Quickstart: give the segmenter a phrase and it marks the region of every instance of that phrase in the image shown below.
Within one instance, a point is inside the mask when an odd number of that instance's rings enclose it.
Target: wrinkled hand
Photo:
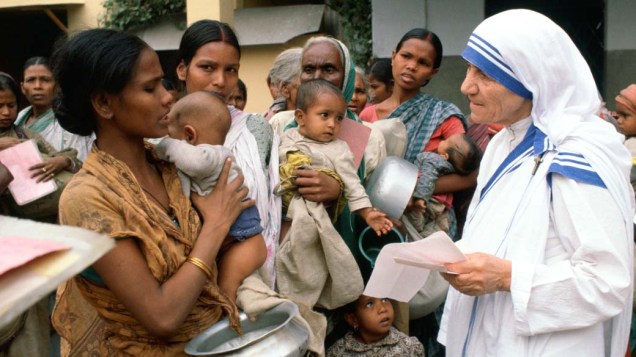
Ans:
[[[193,192],[191,195],[191,200],[203,218],[204,223],[208,223],[216,225],[221,225],[229,228],[243,210],[256,204],[254,200],[242,200],[247,196],[248,192],[247,187],[243,186],[243,176],[239,175],[235,180],[227,182],[232,160],[229,159],[225,162],[216,185],[211,193],[205,196],[200,196]]]
[[[358,212],[365,220],[368,225],[375,231],[378,236],[388,233],[393,226],[393,222],[388,218],[385,213],[374,208],[367,208],[361,210]]]
[[[298,193],[306,200],[314,202],[327,202],[337,200],[340,194],[340,185],[334,178],[326,174],[316,170],[298,169],[292,174],[297,177],[295,181],[296,185],[299,186]]]
[[[466,254],[467,260],[462,262],[445,264],[447,270],[458,274],[449,274],[443,273],[442,276],[457,290],[464,294],[474,296],[479,296],[498,291],[510,291],[510,286],[512,267],[512,262],[484,253],[475,253],[471,254]]]
[[[52,157],[42,162],[29,167],[29,169],[31,172],[31,178],[36,178],[36,182],[46,182],[50,180],[59,172],[71,166],[71,161],[67,157],[59,156],[55,156],[57,157]]]
[[[3,150],[19,144],[21,141],[20,139],[12,137],[4,137],[0,138],[0,150]]]

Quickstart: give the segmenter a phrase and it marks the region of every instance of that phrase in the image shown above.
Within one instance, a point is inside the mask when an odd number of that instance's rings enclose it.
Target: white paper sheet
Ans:
[[[0,216],[0,236],[23,236],[32,239],[67,245],[69,249],[48,254],[0,275],[0,327],[12,320],[55,289],[61,283],[74,276],[93,263],[116,245],[113,239],[82,228],[48,224],[9,217]]]
[[[381,298],[386,297],[403,302],[409,302],[425,283],[431,270],[446,272],[445,264],[466,260],[465,256],[446,233],[439,231],[424,239],[410,243],[396,243],[384,245],[376,261],[374,269],[365,289],[364,295]]]

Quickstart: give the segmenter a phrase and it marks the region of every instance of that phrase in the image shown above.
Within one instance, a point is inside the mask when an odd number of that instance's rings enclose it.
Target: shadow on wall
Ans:
[[[423,87],[422,91],[436,97],[450,102],[458,106],[464,115],[469,115],[469,103],[465,96],[461,94],[460,88],[466,73],[466,61],[460,56],[445,56],[443,60],[439,71],[427,86]]]

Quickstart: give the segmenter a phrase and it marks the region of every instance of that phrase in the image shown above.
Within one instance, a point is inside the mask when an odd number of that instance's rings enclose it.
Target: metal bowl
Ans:
[[[238,335],[230,326],[227,318],[223,319],[202,332],[187,343],[184,350],[187,354],[195,356],[302,356],[307,352],[309,333],[305,328],[292,319],[298,314],[298,306],[290,302],[284,302],[256,317],[256,321],[250,321],[246,314],[242,312],[239,316],[244,335]]]
[[[396,156],[389,156],[379,164],[369,177],[366,182],[365,188],[373,206],[385,212],[390,218],[399,219],[402,215],[414,191],[418,175],[418,170],[415,165],[403,159]]]

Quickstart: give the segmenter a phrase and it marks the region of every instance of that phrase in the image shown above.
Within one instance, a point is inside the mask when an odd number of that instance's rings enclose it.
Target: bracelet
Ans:
[[[68,167],[68,171],[71,171],[69,172],[75,173],[76,171],[76,166],[77,166],[75,162],[75,160],[69,158],[69,159],[71,163],[69,169]]]
[[[213,272],[209,265],[202,260],[198,258],[194,257],[188,257],[185,261],[192,264],[198,268],[206,275],[209,280],[213,280]]]

